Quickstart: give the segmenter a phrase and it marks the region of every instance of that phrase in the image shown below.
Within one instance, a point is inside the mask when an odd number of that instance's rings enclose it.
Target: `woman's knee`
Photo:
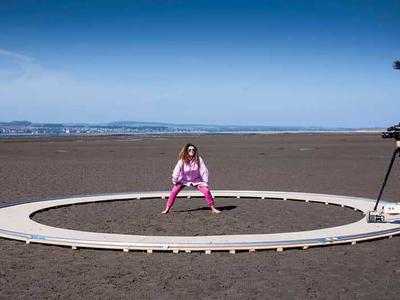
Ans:
[[[209,188],[205,186],[199,186],[197,187],[199,191],[200,190],[204,195],[209,195],[207,196],[212,197],[211,193]]]
[[[183,188],[183,186],[181,185],[174,185],[171,191],[171,195],[175,195],[179,193]]]

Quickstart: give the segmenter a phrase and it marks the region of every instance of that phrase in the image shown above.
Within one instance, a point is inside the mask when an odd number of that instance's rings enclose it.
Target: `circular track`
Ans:
[[[228,251],[232,253],[236,251],[253,251],[261,249],[274,249],[281,251],[287,248],[301,248],[306,249],[313,246],[320,246],[347,243],[353,244],[360,241],[392,236],[400,233],[400,223],[396,222],[378,223],[367,223],[365,217],[356,222],[341,226],[307,231],[266,234],[221,235],[205,236],[151,236],[101,233],[70,230],[43,225],[32,220],[31,216],[35,213],[49,208],[94,202],[137,199],[138,200],[168,197],[169,192],[163,191],[159,192],[144,192],[78,197],[14,204],[4,204],[0,211],[0,237],[24,241],[28,243],[38,243],[68,246],[73,249],[84,248],[118,249],[127,252],[131,250],[141,250],[150,253],[154,251],[171,251],[175,253],[182,252],[203,251],[208,254],[214,251]],[[370,199],[321,194],[284,192],[218,190],[213,192],[214,197],[259,198],[269,201],[278,199],[283,200],[314,202],[352,208],[365,213],[373,208],[375,201]],[[179,197],[199,197],[203,196],[197,191],[183,191]],[[382,201],[381,206],[386,204]]]

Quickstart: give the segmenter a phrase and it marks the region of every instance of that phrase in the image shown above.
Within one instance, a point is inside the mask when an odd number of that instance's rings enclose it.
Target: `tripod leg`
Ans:
[[[396,148],[393,153],[388,169],[383,183],[377,200],[374,208],[374,212],[377,209],[378,205],[379,202],[383,192],[385,186],[390,173],[395,159],[398,152],[400,155],[400,148]]]

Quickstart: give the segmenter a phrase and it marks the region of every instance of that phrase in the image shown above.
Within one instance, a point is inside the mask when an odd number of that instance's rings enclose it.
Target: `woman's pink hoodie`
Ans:
[[[187,186],[191,186],[189,185],[195,186],[201,184],[208,186],[208,180],[209,175],[208,170],[202,158],[199,156],[199,165],[194,161],[190,161],[188,165],[182,160],[178,161],[173,171],[172,176],[172,180],[173,184],[181,184]]]

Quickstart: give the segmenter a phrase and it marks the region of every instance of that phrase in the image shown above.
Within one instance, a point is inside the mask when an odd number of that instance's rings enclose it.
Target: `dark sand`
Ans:
[[[276,135],[247,135],[172,137],[127,137],[19,140],[15,141],[0,141],[0,202],[12,202],[20,200],[52,198],[75,195],[161,190],[167,190],[171,187],[170,174],[175,164],[180,146],[190,141],[198,146],[211,174],[210,178],[213,189],[275,190],[325,193],[376,198],[395,143],[372,134],[280,134]],[[242,252],[234,255],[224,252],[208,254],[198,253],[186,254],[129,252],[86,249],[73,250],[69,248],[36,244],[27,245],[22,242],[0,239],[0,299],[23,298],[154,298],[158,299],[195,298],[263,299],[270,298],[321,298],[336,299],[369,298],[373,299],[398,298],[400,290],[400,237],[385,239],[351,245],[288,250],[281,253],[272,250],[253,253]],[[103,232],[158,235],[193,235],[282,232],[314,229],[344,224],[358,220],[362,215],[349,209],[308,203],[225,198],[216,200],[216,206],[223,209],[223,215],[216,217],[210,215],[204,199],[178,199],[171,213],[165,217],[159,214],[164,206],[164,200],[159,199],[88,204],[49,210],[34,216],[35,221],[60,227]],[[395,164],[384,195],[385,200],[400,201],[400,159]]]

